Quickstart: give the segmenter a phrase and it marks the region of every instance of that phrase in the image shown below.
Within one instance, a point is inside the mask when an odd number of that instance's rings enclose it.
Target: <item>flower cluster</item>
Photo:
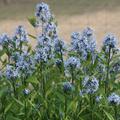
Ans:
[[[60,41],[57,33],[57,25],[54,20],[53,16],[50,11],[50,9],[48,5],[42,2],[43,3],[38,4],[36,8],[36,16],[39,22],[42,22],[42,33],[38,38],[38,43],[36,47],[35,54],[35,60],[38,62],[42,62],[40,61],[46,62],[50,59],[54,57],[54,53],[62,53],[64,48],[64,42]]]
[[[32,55],[31,57],[29,53],[25,51],[25,52],[22,53],[19,57],[16,63],[16,66],[19,71],[19,73],[22,75],[20,76],[26,77],[24,76],[29,76],[33,73],[34,67],[34,58],[33,60]]]
[[[38,39],[38,46],[41,47],[49,47],[47,48],[51,47],[51,38],[48,36],[44,34],[43,34],[39,36]]]
[[[46,3],[42,2],[43,3],[37,4],[36,9],[35,15],[39,21],[46,22],[50,20],[51,16],[50,8],[49,7]]]
[[[71,57],[68,58],[65,62],[65,68],[68,69],[72,69],[73,70],[77,68],[80,68],[80,62],[79,58],[71,56]]]
[[[17,44],[20,44],[22,42],[28,42],[28,35],[24,27],[20,25],[20,26],[17,27],[16,30],[15,34],[13,38],[13,40],[17,42]]]
[[[7,79],[12,80],[16,80],[19,76],[20,78],[20,75],[17,68],[16,70],[15,67],[11,65],[7,65],[6,68],[5,74]]]
[[[33,72],[34,68],[34,61],[32,57],[33,56],[30,56],[28,52],[24,52],[21,54],[17,52],[17,53],[12,55],[11,58],[11,63],[12,61],[14,65],[10,65],[8,64],[6,68],[6,73],[5,73],[7,78],[11,80],[13,79],[17,79],[19,77],[24,77],[22,78],[30,76]]]
[[[25,95],[29,95],[30,94],[30,90],[26,88],[23,90],[23,92]]]
[[[21,52],[13,52],[10,58],[11,61],[15,63],[16,63],[20,56],[21,56],[20,53]]]
[[[52,51],[52,47],[51,38],[50,37],[45,35],[46,34],[42,34],[42,35],[38,37],[38,43],[36,47],[35,55],[35,59],[37,62],[41,62],[41,61],[45,62],[49,59],[53,57]]]
[[[81,33],[77,32],[73,32],[71,36],[72,42],[71,40],[71,44],[72,50],[77,50],[75,51],[79,52],[79,43],[82,38],[82,37]],[[82,50],[82,49],[81,48],[81,50]]]
[[[37,4],[36,8],[36,12],[35,15],[37,19],[37,23],[38,25],[36,26],[39,26],[39,24],[43,24],[41,25],[42,29],[42,34],[44,34],[44,35],[52,38],[53,41],[56,37],[57,35],[58,37],[57,30],[57,25],[51,12],[49,7],[46,3],[42,2],[43,3]]]
[[[113,34],[109,34],[105,36],[104,41],[103,43],[104,47],[111,48],[115,48],[116,46],[117,39]]]
[[[53,39],[56,35],[57,37],[57,24],[56,26],[55,22],[51,21],[49,22],[48,23],[44,25],[44,33],[48,35],[49,36],[53,37]]]
[[[0,47],[2,48],[0,51],[0,91],[0,105],[2,105],[1,113],[5,113],[0,115],[0,119],[6,119],[18,117],[16,118],[21,119],[32,119],[39,120],[45,119],[45,120],[49,119],[54,120],[71,118],[71,120],[75,118],[79,120],[84,119],[99,120],[104,119],[104,120],[109,118],[109,114],[106,114],[109,112],[111,116],[115,117],[119,119],[120,113],[119,114],[120,108],[120,95],[118,95],[114,92],[120,92],[119,87],[120,61],[119,57],[120,51],[116,47],[116,38],[112,35],[106,36],[104,42],[102,50],[98,51],[96,48],[96,44],[94,34],[92,29],[88,27],[81,32],[74,32],[71,36],[72,41],[71,42],[70,49],[66,47],[66,44],[60,38],[58,34],[56,22],[51,13],[48,5],[42,2],[42,3],[37,5],[36,12],[36,19],[32,18],[33,22],[39,21],[42,25],[42,30],[40,34],[36,36],[27,33],[23,26],[18,26],[14,35],[15,36],[10,37],[6,34],[0,35]],[[33,38],[38,41],[35,49],[29,46],[28,36]],[[106,55],[106,49],[110,53]],[[46,108],[47,112],[47,116],[45,110],[42,108]],[[82,111],[79,116],[78,114],[80,110]],[[11,105],[11,100],[15,101]],[[106,111],[102,110],[104,105],[105,110]],[[98,108],[97,113],[96,112],[97,107]],[[91,110],[92,108],[96,108],[95,109]],[[49,109],[51,107],[52,111]],[[7,114],[12,112],[12,114]]]
[[[23,46],[27,46],[23,43],[27,43],[28,41],[28,35],[26,31],[23,26],[18,26],[14,35],[15,36],[10,37],[6,34],[5,33],[0,36],[0,46],[3,50],[3,48],[6,49],[7,53],[7,55],[8,53],[10,58],[10,55],[17,51],[21,51],[22,53]]]
[[[105,73],[106,69],[104,64],[100,63],[97,67],[97,72],[98,70],[99,74],[101,74]]]
[[[112,93],[108,98],[108,102],[112,104],[120,105],[120,96],[115,93]]]
[[[83,32],[83,39],[87,41],[88,44],[86,49],[87,49],[88,52],[92,52],[93,53],[95,51],[96,47],[96,42],[93,34],[93,30],[91,28],[87,27]]]
[[[73,88],[72,84],[69,82],[65,82],[63,85],[63,91],[66,93],[71,92]]]
[[[48,50],[46,46],[45,48],[37,48],[35,54],[34,58],[37,63],[44,62],[46,62],[50,59],[54,57],[52,54],[50,54],[49,48]]]
[[[6,44],[9,44],[10,40],[10,37],[5,33],[1,35],[0,38],[0,45],[3,46]]]
[[[101,101],[102,97],[101,95],[99,96],[97,96],[95,100],[96,100],[97,104],[98,103]]]
[[[87,76],[88,77],[85,77],[82,83],[83,88],[82,93],[93,94],[99,89],[99,82],[95,77],[91,77]]]
[[[80,55],[81,54],[83,59],[86,59],[88,54],[89,53],[94,54],[96,48],[96,44],[92,29],[88,28],[86,28],[82,33],[74,32],[71,37],[72,39],[71,45],[72,49],[73,50],[77,51]]]
[[[56,59],[55,63],[56,65],[56,66],[60,67],[62,64],[62,60],[60,59]]]
[[[119,73],[120,71],[120,63],[118,62],[114,64],[111,70],[111,72],[115,73]]]
[[[57,53],[58,52],[62,52],[63,46],[63,41],[62,43],[59,39],[58,41],[57,26],[54,20],[53,15],[52,15],[49,7],[46,3],[42,2],[43,3],[37,4],[36,8],[36,12],[35,14],[37,18],[38,21],[42,23],[42,33],[38,38],[38,43],[36,47],[35,54],[35,60],[38,62],[42,62],[40,61],[46,62],[50,59],[54,57],[54,56],[53,52]]]
[[[60,40],[58,39],[60,38],[58,38],[54,40],[54,52],[56,53],[63,54],[65,50],[65,45],[64,41]]]

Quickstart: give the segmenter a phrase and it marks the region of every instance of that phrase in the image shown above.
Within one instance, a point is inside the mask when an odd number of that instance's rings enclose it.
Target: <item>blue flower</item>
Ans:
[[[63,85],[63,89],[64,93],[68,93],[72,91],[73,87],[71,83],[69,82],[65,82]]]
[[[78,42],[80,41],[80,40],[82,36],[81,37],[81,33],[77,32],[73,32],[71,36],[72,42],[71,40],[72,50],[80,51],[79,50]]]
[[[50,52],[45,50],[48,50],[44,48],[38,48],[37,50],[36,48],[34,59],[35,57],[35,60],[37,63],[42,62],[47,62],[49,54],[46,52]]]
[[[4,34],[0,35],[0,45],[2,45],[2,46],[6,44],[9,44],[10,40],[10,38],[6,33],[2,33]]]
[[[95,58],[94,55],[95,57],[96,43],[94,36],[93,31],[91,28],[87,28],[85,29],[84,29],[82,33],[76,32],[73,33],[71,37],[72,39],[71,45],[72,49],[73,50],[74,50],[79,54],[81,55],[83,60],[85,60],[87,57],[89,52],[93,57],[94,58]]]
[[[24,27],[20,25],[20,26],[17,27],[16,30],[14,37],[13,36],[13,41],[15,41],[18,46],[21,42],[28,42],[28,35]]]
[[[33,57],[27,52],[26,51],[21,54],[16,62],[16,66],[22,78],[23,77],[28,76],[32,74],[34,70],[34,65],[35,65]]]
[[[108,98],[108,102],[115,105],[120,105],[120,96],[115,93],[112,93]]]
[[[87,27],[87,28],[83,30],[83,35],[87,37],[89,37],[93,35],[93,30],[89,27]]]
[[[81,91],[79,93],[80,97],[85,97],[83,96],[87,93],[83,90],[79,90]]]
[[[60,39],[58,38],[54,40],[54,49],[55,53],[60,53],[61,54],[62,53],[63,54],[65,50],[65,44],[62,40],[58,40]]]
[[[97,96],[95,100],[96,100],[97,103],[101,101],[102,97],[101,95],[99,96]]]
[[[7,65],[6,68],[5,74],[7,78],[7,79],[11,80],[15,80],[16,79],[20,76],[18,70],[18,69],[11,65]]]
[[[23,92],[26,96],[27,95],[30,94],[30,90],[26,88],[25,88]]]
[[[45,23],[44,29],[44,33],[49,35],[49,36],[53,34],[55,36],[54,34],[57,34],[57,27],[55,23],[54,22],[50,22],[46,24]]]
[[[99,74],[103,74],[102,75],[105,73],[106,69],[105,65],[101,63],[99,63],[97,67],[97,72],[98,70]]]
[[[62,60],[61,59],[57,59],[55,62],[56,66],[60,67],[62,64]]]
[[[19,58],[20,57],[20,53],[18,52],[13,52],[10,58],[10,59],[12,62],[16,62]]]
[[[50,8],[49,7],[46,3],[42,2],[43,3],[37,4],[36,9],[35,15],[39,21],[46,22],[50,20],[51,16]]]
[[[34,57],[36,62],[40,62],[43,61],[44,62],[48,62],[46,61],[54,57],[53,51],[51,38],[48,36],[44,34],[43,34],[39,36],[38,39],[38,43],[36,47],[35,54],[35,56]]]
[[[92,77],[86,76],[83,81],[82,84],[84,93],[90,94],[94,94],[99,88],[99,81],[94,77]]]
[[[115,73],[119,73],[120,71],[120,63],[118,62],[114,64],[111,71]]]
[[[80,68],[80,62],[79,58],[75,57],[71,56],[73,57],[69,57],[65,62],[65,68],[68,69],[73,69],[73,70],[77,68]]]
[[[38,39],[38,43],[37,47],[47,47],[45,46],[50,47],[51,47],[51,38],[48,36],[44,34],[40,35],[37,39]]]
[[[96,43],[95,38],[93,32],[93,30],[91,28],[87,27],[87,28],[83,30],[82,34],[82,38],[85,42],[86,40],[86,50],[89,52],[94,52],[96,48]]]
[[[103,43],[104,47],[115,48],[116,47],[117,39],[113,34],[109,34],[105,36],[104,41]]]

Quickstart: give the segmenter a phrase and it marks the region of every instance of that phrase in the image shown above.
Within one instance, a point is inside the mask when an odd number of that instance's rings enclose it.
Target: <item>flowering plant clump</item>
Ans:
[[[71,40],[70,44],[66,44],[59,36],[56,21],[54,16],[51,12],[50,8],[47,4],[42,2],[37,5],[36,8],[35,17],[30,18],[28,19],[30,23],[35,29],[40,30],[38,37],[28,33],[22,25],[18,26],[13,36],[9,36],[8,34],[4,33],[0,36],[0,120],[120,120],[120,78],[119,80],[120,72],[120,51],[117,45],[117,38],[112,34],[108,34],[104,39],[102,48],[97,51],[95,35],[93,30],[89,27],[80,32],[73,32],[71,36]],[[33,49],[28,42],[32,39],[36,40],[37,45]]]
[[[120,96],[114,93],[113,93],[108,97],[108,101],[112,104],[116,104],[119,105],[120,103]]]

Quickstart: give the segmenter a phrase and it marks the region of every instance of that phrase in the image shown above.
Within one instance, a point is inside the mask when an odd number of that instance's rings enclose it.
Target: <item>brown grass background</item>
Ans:
[[[14,34],[14,32],[15,28],[19,25],[24,25],[29,33],[36,34],[35,31],[30,25],[27,20],[27,17],[32,16],[34,15],[35,7],[36,4],[42,1],[47,2],[55,15],[58,22],[58,26],[60,37],[64,39],[65,41],[69,42],[70,38],[71,32],[76,31],[80,31],[84,28],[88,26],[92,27],[94,29],[97,41],[98,48],[102,45],[102,41],[106,33],[111,33],[115,34],[119,39],[120,36],[120,0],[11,0],[9,4],[8,5],[4,5],[1,0],[0,1],[0,34],[4,32],[6,32],[10,34]],[[30,42],[34,43],[34,40]],[[118,42],[119,44],[119,40],[118,39]]]

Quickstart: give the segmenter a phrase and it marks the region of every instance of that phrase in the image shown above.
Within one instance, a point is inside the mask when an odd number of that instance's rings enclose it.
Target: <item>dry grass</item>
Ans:
[[[104,3],[109,0],[103,0],[105,1],[103,2],[94,2],[100,0],[91,0],[89,1],[93,1],[94,4],[88,7],[86,6],[88,5],[86,1],[85,3],[84,0],[77,0],[79,2],[76,3],[79,3],[72,6],[73,1],[75,2],[76,0],[72,0],[69,1],[67,5],[67,3],[66,0],[61,0],[61,2],[57,0],[49,1],[47,0],[48,2],[51,6],[55,12],[57,21],[58,21],[59,31],[61,38],[63,38],[67,41],[70,41],[70,36],[71,32],[75,31],[79,31],[88,26],[92,27],[95,31],[98,46],[101,46],[103,37],[107,32],[111,32],[115,34],[118,37],[120,37],[119,30],[120,32],[120,25],[119,27],[120,20],[119,15],[120,17],[120,12],[119,5],[120,1],[118,0],[110,0],[111,1],[110,4],[107,9],[103,9],[107,4]],[[34,4],[30,3],[24,11],[24,7],[25,7],[25,5],[21,7],[23,9],[21,12],[18,10],[12,17],[11,15],[9,20],[8,17],[9,19],[8,13],[4,13],[7,15],[2,15],[0,25],[0,33],[4,32],[11,33],[13,34],[15,29],[17,25],[21,24],[25,26],[27,29],[29,33],[31,33],[36,34],[34,30],[30,25],[25,18],[27,18],[27,13],[29,17],[29,15],[33,14],[34,7],[38,0],[35,0]],[[7,12],[5,8],[2,10],[0,10],[0,14],[2,14],[2,12]],[[13,7],[13,4],[12,6],[12,12],[15,10],[13,9],[17,10],[17,7]],[[31,11],[33,12],[30,12],[30,8],[32,8]],[[22,12],[23,12],[23,13],[23,17],[20,16],[22,16]],[[9,14],[11,14],[10,11]],[[100,7],[99,5],[100,3]],[[81,4],[81,8],[80,6]],[[113,8],[114,6],[114,10]]]

